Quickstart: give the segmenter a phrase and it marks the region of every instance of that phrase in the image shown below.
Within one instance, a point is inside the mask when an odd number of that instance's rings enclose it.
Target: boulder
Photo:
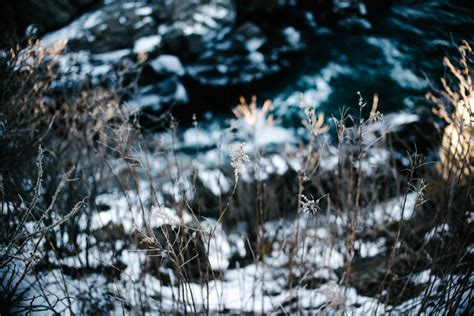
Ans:
[[[157,31],[157,26],[152,16],[153,8],[148,5],[136,2],[115,2],[103,6],[96,10],[85,14],[69,25],[55,32],[49,34],[43,37],[43,41],[47,46],[59,40],[68,39],[68,48],[75,51],[82,50],[88,50],[94,53],[103,53],[126,48],[132,48],[137,40],[145,36],[156,35]]]
[[[300,52],[304,46],[300,39],[299,32],[292,28],[286,28],[275,33],[271,40],[267,37],[262,29],[255,23],[247,22],[217,42],[214,47],[199,56],[197,60],[187,67],[187,72],[190,77],[201,85],[214,87],[250,84],[281,72],[290,65],[290,57],[292,53]]]

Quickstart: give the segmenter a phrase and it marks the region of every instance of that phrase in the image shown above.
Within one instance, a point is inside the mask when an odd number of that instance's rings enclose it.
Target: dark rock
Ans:
[[[0,6],[0,43],[4,43],[8,36],[23,36],[26,29],[30,24],[35,24],[38,28],[39,33],[41,34],[47,31],[51,31],[68,23],[82,11],[100,2],[100,0],[46,0],[42,1],[28,0],[19,0],[15,1],[1,1]]]

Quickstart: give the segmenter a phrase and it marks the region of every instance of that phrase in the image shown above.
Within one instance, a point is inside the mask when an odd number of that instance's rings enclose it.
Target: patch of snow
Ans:
[[[292,142],[294,138],[293,134],[287,129],[280,127],[274,126],[259,129],[255,136],[255,144],[257,147],[261,147],[272,144],[286,144]]]
[[[177,102],[179,104],[185,104],[189,101],[187,92],[184,86],[181,82],[178,82],[174,98]]]
[[[231,248],[228,241],[226,234],[223,229],[221,224],[211,218],[201,222],[202,227],[209,233],[203,233],[204,241],[204,245],[209,245],[208,254],[208,258],[210,266],[213,271],[224,271],[229,265],[229,260],[231,253]],[[215,232],[211,235],[210,232]]]
[[[144,6],[135,10],[135,14],[141,16],[147,16],[152,14],[153,10],[154,9],[150,6]]]
[[[153,20],[150,16],[146,16],[146,17],[139,21],[134,24],[134,28],[136,29],[140,29],[149,24],[152,24],[154,22]]]
[[[288,169],[288,165],[284,158],[279,155],[272,155],[270,159],[272,166],[274,167],[275,171],[278,175],[283,175]]]
[[[202,170],[197,173],[199,178],[202,182],[215,196],[219,196],[229,191],[230,189],[230,185],[225,176],[220,170]]]
[[[347,75],[351,74],[351,68],[330,62],[315,75],[306,75],[301,78],[298,84],[298,86],[302,87],[302,92],[294,92],[288,96],[282,95],[276,97],[274,101],[275,108],[280,109],[278,114],[282,115],[285,113],[279,113],[286,111],[288,106],[297,107],[299,108],[302,101],[304,105],[316,108],[329,99],[333,91],[330,84],[331,80],[341,75]],[[315,87],[308,89],[306,87]]]
[[[360,251],[360,255],[362,258],[367,257],[372,257],[384,251],[385,251],[385,245],[386,241],[385,238],[380,238],[375,241],[361,241],[358,243],[356,243],[356,248]]]
[[[285,28],[283,31],[283,33],[289,43],[293,46],[297,46],[300,42],[301,40],[301,36],[299,32],[294,28],[290,26],[290,27]]]
[[[87,29],[93,28],[103,22],[104,16],[104,12],[99,10],[99,11],[94,12],[87,16],[84,22],[83,23],[83,27]]]
[[[449,233],[450,229],[449,228],[449,224],[445,223],[442,224],[437,226],[431,229],[431,231],[425,234],[424,239],[426,241],[428,241],[434,238],[438,238],[444,235]]]
[[[426,80],[415,75],[412,70],[404,68],[402,63],[403,55],[394,44],[393,42],[386,38],[368,37],[367,42],[372,45],[381,49],[383,53],[388,64],[390,64],[392,67],[390,74],[393,80],[397,82],[401,87],[405,88],[409,88],[417,90],[420,90],[427,87],[427,82]]]
[[[256,37],[254,38],[252,38],[246,41],[245,45],[248,51],[252,52],[256,51],[265,43],[265,39]]]
[[[177,57],[173,55],[160,55],[159,57],[150,62],[151,67],[158,73],[163,72],[175,74],[179,76],[180,76],[184,75],[185,71],[178,57]]]
[[[135,53],[147,53],[151,52],[158,47],[161,43],[162,37],[159,35],[152,35],[150,36],[142,37],[135,41],[133,51]]]
[[[410,218],[413,216],[415,208],[417,196],[417,192],[412,192],[407,194],[406,195],[406,202],[404,196],[398,197],[382,203],[376,204],[372,210],[367,210],[366,213],[368,213],[367,224],[370,225],[382,225],[388,222],[398,221],[402,219],[405,220]],[[403,212],[403,219],[402,217]]]
[[[205,130],[197,128],[188,128],[183,134],[183,145],[186,146],[208,146],[213,144],[214,142],[209,132]]]
[[[100,54],[92,54],[92,59],[101,61],[106,62],[116,62],[123,58],[128,56],[132,53],[130,49],[120,49],[122,50],[118,50]]]
[[[252,51],[248,56],[249,61],[250,61],[254,64],[261,64],[265,62],[263,54],[257,51]]]
[[[414,284],[419,285],[427,283],[432,279],[432,276],[431,269],[427,269],[412,276],[412,280]]]

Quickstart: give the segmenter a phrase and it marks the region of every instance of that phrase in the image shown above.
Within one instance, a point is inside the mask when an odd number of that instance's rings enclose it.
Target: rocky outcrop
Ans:
[[[144,1],[120,0],[106,2],[98,8],[83,15],[67,26],[42,38],[47,46],[61,39],[67,39],[70,55],[75,58],[66,57],[63,64],[85,69],[78,72],[93,78],[92,82],[101,82],[126,59],[131,63],[139,56],[147,56],[139,82],[137,93],[128,100],[130,105],[138,109],[156,113],[166,110],[171,106],[184,105],[193,100],[194,110],[209,110],[209,100],[218,98],[225,104],[240,93],[254,93],[246,90],[265,88],[265,82],[290,69],[309,39],[313,39],[321,25],[343,30],[365,29],[371,26],[366,19],[367,9],[363,0],[344,0],[292,1],[262,0],[254,1],[232,0],[213,1],[197,0],[182,0],[170,1],[162,0]],[[221,87],[227,87],[224,94]]]

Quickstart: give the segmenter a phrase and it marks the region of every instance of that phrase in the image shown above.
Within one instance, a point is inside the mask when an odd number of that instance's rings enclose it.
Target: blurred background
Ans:
[[[472,39],[474,27],[472,2],[440,0],[417,1],[333,0],[153,0],[50,0],[46,1],[21,0],[2,2],[0,23],[2,47],[6,47],[15,38],[37,34],[47,46],[61,40],[68,40],[68,49],[61,62],[65,72],[60,84],[67,86],[86,80],[96,85],[117,85],[115,73],[140,58],[146,60],[138,76],[138,88],[125,97],[130,107],[152,116],[169,110],[185,124],[195,115],[201,120],[226,117],[238,102],[238,97],[256,95],[260,100],[273,99],[274,113],[285,126],[294,126],[300,123],[299,108],[302,93],[306,104],[328,114],[338,114],[341,107],[358,105],[358,90],[369,102],[376,93],[380,99],[379,109],[384,113],[402,110],[412,111],[424,104],[424,95],[431,81],[443,76],[442,58],[453,53],[462,39]],[[145,115],[141,122],[153,128],[153,120],[148,122]]]

